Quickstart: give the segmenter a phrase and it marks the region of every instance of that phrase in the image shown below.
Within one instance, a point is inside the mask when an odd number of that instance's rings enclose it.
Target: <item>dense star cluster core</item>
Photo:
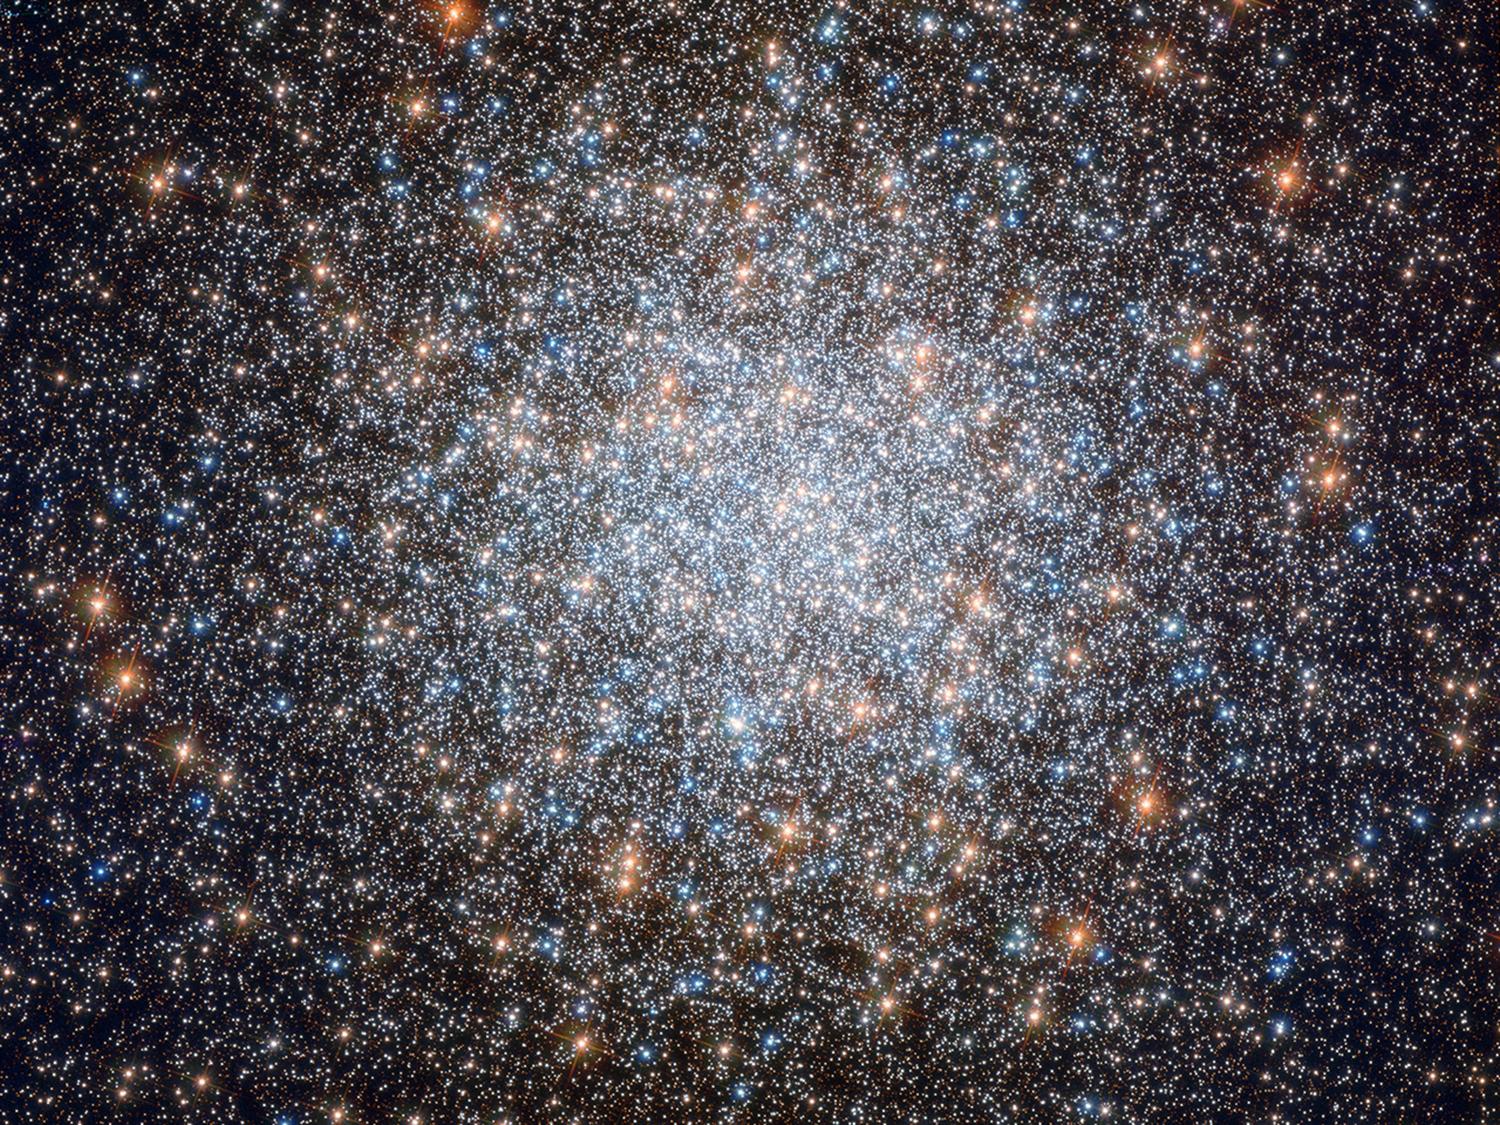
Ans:
[[[11,2],[0,101],[0,348],[5,366],[0,883],[0,1120],[254,1122],[1484,1121],[1500,1111],[1500,733],[1495,729],[1500,348],[1494,14],[1473,0],[872,3]]]

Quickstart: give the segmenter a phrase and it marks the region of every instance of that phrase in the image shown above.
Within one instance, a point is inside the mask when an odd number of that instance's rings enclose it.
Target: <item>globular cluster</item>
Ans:
[[[0,62],[0,336],[5,534],[0,543],[0,1118],[6,1121],[489,1122],[1484,1121],[1500,1112],[1500,736],[1496,730],[1500,181],[1491,14],[1472,0],[971,0],[967,2],[189,2],[12,2]]]

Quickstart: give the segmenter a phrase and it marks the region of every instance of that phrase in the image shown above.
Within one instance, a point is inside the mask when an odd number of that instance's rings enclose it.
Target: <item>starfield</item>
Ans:
[[[1500,604],[1500,83],[1491,6],[1474,0],[1023,0],[893,3],[10,0],[0,18],[0,495],[0,1122],[569,1125],[617,1123],[1480,1122],[1500,1118]]]

